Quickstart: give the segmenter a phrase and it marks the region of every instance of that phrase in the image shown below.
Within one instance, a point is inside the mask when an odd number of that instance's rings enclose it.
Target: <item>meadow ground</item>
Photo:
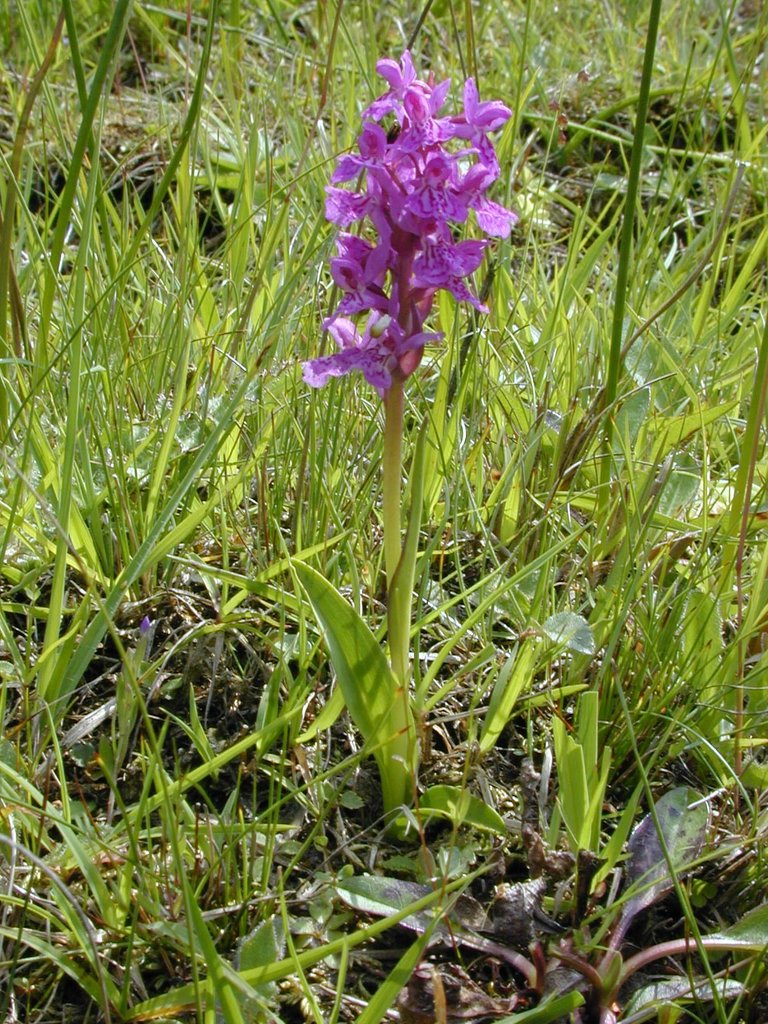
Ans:
[[[765,425],[768,382],[766,56],[768,7],[752,0],[430,3],[255,0],[168,2],[0,3],[0,676],[0,1014],[9,1024],[114,1021],[520,1021],[764,1022],[767,1018],[768,832],[768,570]],[[406,384],[405,481],[425,414],[410,642],[421,757],[415,800],[394,830],[384,821],[379,769],[345,710],[324,631],[299,577],[312,565],[383,642],[386,623],[381,501],[382,407],[374,388],[348,377],[315,392],[302,381],[301,362],[330,348],[320,325],[339,300],[329,270],[336,230],[324,217],[325,187],[340,155],[355,143],[362,110],[383,90],[374,65],[411,47],[418,69],[453,79],[447,110],[456,111],[467,75],[514,114],[495,139],[502,171],[492,197],[520,214],[510,238],[494,241],[473,282],[490,309],[482,314],[441,292],[428,325],[445,333]]]

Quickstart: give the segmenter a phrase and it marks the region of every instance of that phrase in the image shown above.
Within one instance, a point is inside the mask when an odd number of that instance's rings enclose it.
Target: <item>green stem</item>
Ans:
[[[402,475],[402,446],[404,407],[404,381],[396,376],[384,397],[385,422],[383,452],[383,529],[385,562],[388,592],[390,591],[401,556],[401,497]]]
[[[728,539],[723,552],[724,585],[721,592],[725,593],[726,574],[733,568],[735,578],[737,639],[737,675],[735,686],[734,748],[734,768],[737,778],[741,775],[743,767],[745,700],[745,650],[744,611],[745,601],[743,569],[747,535],[753,511],[752,491],[755,474],[760,455],[762,427],[768,396],[768,322],[762,333],[757,365],[734,490],[734,497],[728,521]]]
[[[618,384],[622,361],[624,323],[629,277],[632,261],[633,237],[636,207],[642,168],[643,146],[649,103],[655,51],[658,34],[662,0],[652,0],[646,37],[646,43],[637,109],[624,210],[624,216],[618,263],[609,359],[603,409],[612,409],[617,398]],[[606,423],[602,477],[601,499],[604,512],[608,499],[608,484],[610,480],[613,422],[610,414]]]

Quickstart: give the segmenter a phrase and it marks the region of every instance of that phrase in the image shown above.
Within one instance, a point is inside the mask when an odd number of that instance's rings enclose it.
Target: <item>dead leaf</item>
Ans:
[[[397,1006],[402,1024],[449,1024],[456,1021],[470,1021],[481,1017],[496,1016],[511,1013],[517,1005],[517,997],[505,998],[493,998],[477,985],[459,965],[424,963],[416,969],[398,998]]]
[[[520,949],[527,949],[531,942],[546,934],[551,934],[562,931],[561,926],[545,914],[542,908],[542,902],[547,886],[543,877],[526,882],[512,883],[503,883],[496,887],[494,901],[490,909],[493,935],[504,943]]]

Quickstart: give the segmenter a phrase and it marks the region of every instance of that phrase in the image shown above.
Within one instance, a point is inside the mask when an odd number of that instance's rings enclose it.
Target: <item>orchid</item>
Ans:
[[[445,288],[457,299],[486,310],[465,282],[480,264],[488,239],[456,242],[454,226],[466,223],[471,210],[485,236],[508,237],[517,215],[487,198],[486,192],[499,175],[499,165],[488,134],[501,128],[512,114],[501,101],[480,101],[475,80],[469,77],[464,86],[464,111],[457,116],[438,117],[450,86],[450,79],[435,85],[418,78],[408,50],[400,63],[385,58],[377,63],[377,72],[388,82],[389,90],[363,111],[364,126],[357,140],[357,153],[342,156],[326,192],[326,217],[343,229],[367,220],[378,237],[375,244],[358,235],[342,232],[337,241],[338,254],[331,262],[331,274],[343,297],[325,326],[341,351],[304,363],[304,380],[312,386],[321,386],[331,377],[358,370],[382,393],[418,367],[425,342],[443,337],[437,332],[422,331],[437,291]],[[335,330],[335,321],[368,311],[388,316],[389,327],[360,334],[352,348],[347,323]],[[388,135],[380,122],[393,115],[397,128]],[[338,186],[363,178],[362,191]],[[418,353],[404,361],[403,353]]]
[[[408,50],[400,61],[380,59],[376,71],[388,82],[388,90],[365,109],[356,152],[342,156],[326,190],[325,217],[340,228],[330,269],[342,299],[323,325],[338,350],[303,363],[304,382],[321,388],[328,380],[357,370],[384,399],[382,516],[384,557],[387,580],[387,622],[389,663],[366,625],[321,575],[297,564],[297,573],[328,638],[336,673],[346,704],[379,763],[386,812],[411,800],[419,761],[415,719],[410,692],[410,620],[423,487],[425,430],[418,437],[412,469],[412,504],[406,539],[402,544],[401,503],[404,382],[420,365],[426,344],[442,340],[442,333],[424,328],[440,289],[482,312],[488,312],[467,281],[483,261],[489,237],[457,239],[457,228],[473,219],[485,236],[508,237],[517,215],[487,197],[487,192],[501,172],[489,134],[505,125],[512,112],[500,101],[481,102],[473,78],[465,83],[463,113],[453,116],[439,116],[450,87],[450,79],[437,84],[419,79]],[[393,118],[395,123],[387,132],[380,122]],[[347,229],[360,224],[359,234]]]

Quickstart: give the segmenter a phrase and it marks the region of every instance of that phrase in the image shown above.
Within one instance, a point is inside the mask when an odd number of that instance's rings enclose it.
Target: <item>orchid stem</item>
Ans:
[[[395,573],[400,561],[402,548],[401,525],[402,447],[404,408],[404,381],[395,376],[384,397],[385,420],[383,458],[383,529],[385,562],[388,593],[391,589]]]

